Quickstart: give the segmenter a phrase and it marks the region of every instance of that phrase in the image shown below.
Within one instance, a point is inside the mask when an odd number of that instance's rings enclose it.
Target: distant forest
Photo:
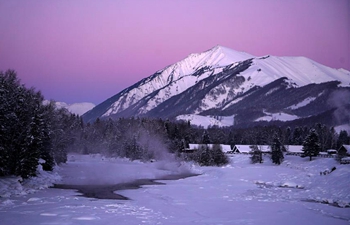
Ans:
[[[44,99],[41,93],[33,88],[27,88],[21,83],[14,71],[9,70],[4,73],[0,71],[0,176],[16,175],[25,178],[36,175],[37,167],[41,166],[44,170],[52,170],[56,164],[65,163],[67,159],[67,152],[86,154],[93,154],[97,153],[113,157],[124,157],[134,160],[140,160],[145,161],[161,159],[172,153],[171,155],[183,161],[182,152],[190,143],[207,144],[227,144],[232,146],[236,144],[255,145],[272,145],[277,138],[282,145],[302,145],[310,130],[314,129],[318,136],[320,150],[337,149],[344,144],[349,144],[350,140],[348,133],[344,130],[337,134],[333,128],[319,123],[309,126],[280,126],[272,125],[258,126],[246,128],[224,127],[213,126],[206,129],[202,127],[191,126],[190,122],[178,121],[150,118],[120,118],[115,120],[109,119],[104,120],[98,119],[92,123],[85,123],[80,116],[69,113],[66,109],[56,109],[54,102],[43,104]],[[218,153],[211,157],[219,159],[214,164],[219,165],[226,161],[223,156]],[[205,162],[200,162],[201,165],[209,165]],[[204,153],[209,151],[203,149]]]

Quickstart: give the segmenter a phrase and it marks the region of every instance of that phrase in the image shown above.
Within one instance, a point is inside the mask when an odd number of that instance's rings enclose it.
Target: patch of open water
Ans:
[[[66,189],[71,189],[76,190],[84,196],[86,197],[100,199],[109,199],[124,200],[128,200],[130,199],[120,194],[114,193],[119,190],[136,189],[140,188],[144,185],[164,185],[166,184],[158,181],[163,180],[177,180],[200,175],[200,174],[187,173],[185,174],[176,174],[168,175],[155,179],[138,179],[134,181],[122,183],[114,184],[60,184],[56,184],[51,188]]]

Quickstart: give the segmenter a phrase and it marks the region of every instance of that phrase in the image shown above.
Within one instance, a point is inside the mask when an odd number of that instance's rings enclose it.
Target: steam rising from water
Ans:
[[[138,179],[158,179],[168,175],[188,175],[193,173],[190,164],[179,161],[169,153],[167,154],[160,154],[165,157],[161,160],[158,160],[153,163],[149,162],[131,161],[127,159],[115,158],[106,158],[98,154],[96,155],[70,155],[68,163],[60,168],[63,180],[58,183],[77,185],[106,185],[124,183],[134,181]]]
[[[133,161],[123,158],[110,158],[104,157],[98,154],[94,155],[70,155],[68,164],[62,166],[63,179],[62,183],[66,184],[83,185],[100,185],[115,184],[129,182],[141,179],[158,179],[170,175],[188,175],[193,174],[190,164],[183,162],[174,155],[170,153],[164,140],[167,140],[162,137],[162,132],[157,132],[157,130],[162,128],[154,127],[151,129],[145,129],[142,127],[138,127],[135,129],[130,129],[126,136],[129,137],[125,140],[136,140],[138,146],[141,148],[137,150],[138,157],[141,157],[140,161],[137,160]],[[141,155],[138,151],[142,151]]]
[[[184,162],[177,158],[176,158],[174,154],[170,154],[169,151],[164,143],[164,141],[156,135],[149,135],[149,133],[143,133],[140,138],[140,144],[144,146],[147,146],[148,151],[150,151],[153,155],[156,160],[153,164],[158,170],[165,171],[170,174],[188,174],[192,173],[190,164]]]

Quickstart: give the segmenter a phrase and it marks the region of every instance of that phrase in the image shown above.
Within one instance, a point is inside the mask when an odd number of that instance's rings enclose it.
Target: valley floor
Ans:
[[[108,159],[98,156],[85,156],[71,155],[68,163],[60,168],[58,172],[63,178],[57,183],[82,185],[87,184],[109,185],[117,183],[128,182],[138,179],[155,179],[173,174],[198,173],[202,175],[176,180],[159,180],[163,185],[158,184],[146,185],[139,189],[121,190],[116,192],[131,200],[97,199],[80,196],[76,191],[50,188],[37,191],[31,194],[4,195],[0,200],[0,225],[7,225],[58,224],[62,225],[83,224],[102,225],[117,224],[247,224],[282,224],[286,225],[305,224],[350,224],[350,165],[339,165],[333,159],[325,158],[318,158],[311,162],[296,156],[287,156],[282,165],[278,166],[272,164],[268,158],[263,164],[250,164],[248,155],[233,155],[230,165],[223,167],[201,167],[175,162],[158,162],[150,163],[132,162],[120,159]],[[319,175],[323,171],[332,169],[335,165],[336,170],[326,175]],[[7,182],[0,182],[1,186]]]

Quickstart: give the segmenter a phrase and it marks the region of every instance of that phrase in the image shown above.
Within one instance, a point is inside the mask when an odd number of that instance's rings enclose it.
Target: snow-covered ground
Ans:
[[[232,126],[234,123],[234,116],[226,116],[228,117],[221,116],[217,118],[210,116],[205,116],[193,114],[187,114],[185,115],[180,115],[176,117],[177,120],[190,121],[190,122],[192,125],[203,126],[204,128],[208,128],[210,126],[220,126],[218,127]]]
[[[266,114],[266,115],[255,120],[256,121],[273,121],[277,120],[282,121],[288,121],[295,120],[299,118],[298,116],[285,113],[281,112],[277,113],[269,113],[265,111],[264,113]]]
[[[78,224],[185,224],[327,224],[350,224],[350,208],[346,208],[350,201],[350,165],[338,165],[333,158],[318,158],[310,162],[306,159],[294,156],[287,156],[284,162],[279,166],[274,165],[266,158],[264,164],[249,164],[249,156],[243,155],[233,155],[230,165],[223,167],[200,167],[171,161],[150,163],[132,162],[121,159],[108,159],[98,156],[76,156],[69,156],[69,162],[57,171],[63,178],[57,183],[94,184],[104,184],[118,182],[126,182],[141,178],[155,178],[170,174],[194,172],[202,175],[184,179],[161,181],[166,185],[148,185],[138,189],[116,191],[132,200],[104,200],[83,197],[73,190],[49,189],[40,190],[30,194],[20,193],[15,193],[5,188],[1,189],[8,195],[0,198],[0,225],[23,224],[61,224],[65,225]],[[326,175],[319,174],[336,166],[336,170]],[[11,183],[8,179],[1,179],[0,185]],[[50,176],[58,178],[55,173]]]

